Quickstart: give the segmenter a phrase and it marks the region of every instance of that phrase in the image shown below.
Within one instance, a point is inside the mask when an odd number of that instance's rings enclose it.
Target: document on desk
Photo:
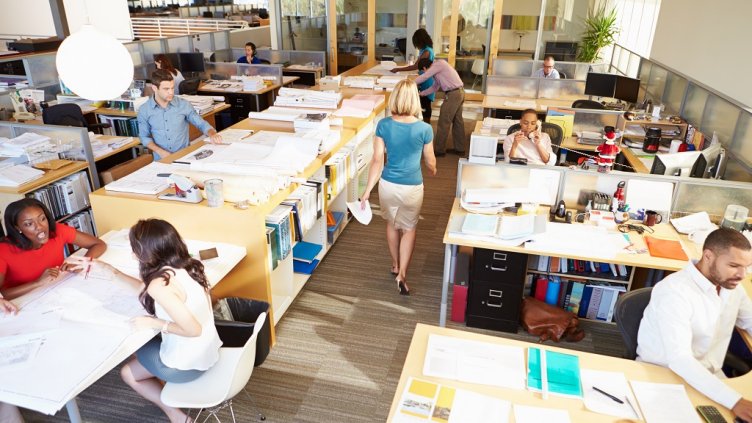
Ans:
[[[570,423],[571,421],[569,414],[567,410],[550,408],[538,407],[515,404],[514,409],[515,423],[539,423],[543,422],[550,423]]]
[[[57,329],[60,325],[61,317],[61,313],[59,309],[42,311],[24,311],[23,313],[0,315],[0,339],[7,337],[37,333]]]
[[[28,334],[19,336],[7,337],[0,337],[0,371],[3,370],[23,368],[32,364],[40,348],[46,339],[38,334]]]
[[[467,340],[437,335],[430,335],[427,347],[423,370],[424,375],[461,381],[521,390],[525,388],[525,372],[524,349],[520,347],[504,346],[478,341]]]
[[[479,422],[483,421],[505,423],[509,421],[511,402],[504,400],[479,394],[473,392],[414,378],[409,378],[396,412],[393,421],[397,423],[418,422]]]
[[[552,254],[561,253],[575,254],[604,259],[612,259],[630,244],[620,233],[610,232],[603,227],[587,225],[577,225],[553,222],[548,222],[545,233],[536,235],[534,240],[525,243],[525,248],[535,252],[548,253]]]
[[[678,384],[670,384],[630,381],[633,390],[647,423],[680,423],[701,422],[686,392],[684,385]]]
[[[624,373],[620,372],[601,371],[586,369],[581,369],[581,374],[584,398],[583,403],[588,410],[598,413],[624,418],[642,420],[642,417],[637,408],[637,402],[629,387],[626,379]],[[604,394],[593,389],[593,386],[619,399],[622,403],[618,402]]]

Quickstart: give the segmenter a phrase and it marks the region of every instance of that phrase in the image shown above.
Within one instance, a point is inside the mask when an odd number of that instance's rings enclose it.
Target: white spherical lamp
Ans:
[[[109,100],[117,98],[127,90],[132,82],[134,73],[133,62],[129,52],[123,44],[112,36],[98,30],[91,25],[86,24],[77,32],[67,37],[59,47],[56,58],[56,66],[59,77],[67,87],[77,95],[83,98],[94,101]]]

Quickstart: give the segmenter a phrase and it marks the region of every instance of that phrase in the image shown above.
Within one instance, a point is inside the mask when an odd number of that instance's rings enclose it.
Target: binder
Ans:
[[[298,260],[293,260],[293,269],[294,273],[308,274],[309,276],[314,271],[320,261],[316,259],[310,263],[306,263]]]
[[[320,245],[303,241],[299,241],[293,248],[293,259],[296,261],[300,261],[306,263],[312,263],[321,251],[323,247]]]

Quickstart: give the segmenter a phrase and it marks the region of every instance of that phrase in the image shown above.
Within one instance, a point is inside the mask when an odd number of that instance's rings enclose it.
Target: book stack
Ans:
[[[330,122],[328,118],[326,113],[309,113],[298,116],[293,122],[295,131],[303,130],[307,129],[311,129],[330,130]]]
[[[298,241],[293,248],[293,272],[298,273],[306,274],[310,275],[317,266],[320,260],[316,258],[323,249],[322,245],[302,241]]]
[[[27,132],[11,139],[0,137],[0,156],[7,157],[19,157],[41,149],[51,149],[52,146],[50,137],[34,133],[35,132]]]
[[[291,206],[292,218],[293,239],[297,241],[301,241],[307,232],[312,228],[315,223],[317,218],[321,213],[318,208],[319,204],[319,193],[323,186],[307,182],[302,184],[280,204]]]
[[[69,176],[35,191],[29,195],[45,204],[52,213],[55,219],[80,211],[89,206],[89,193],[91,192],[86,174],[83,171]]]
[[[298,133],[296,131],[296,136],[301,136],[304,138],[312,138],[319,139],[321,142],[319,148],[319,155],[331,151],[341,140],[341,131],[326,129],[308,129]]]
[[[329,181],[327,193],[329,199],[333,199],[335,197],[345,188],[348,177],[349,171],[351,165],[352,151],[343,151],[341,150],[331,157],[325,164],[325,173],[326,177]]]
[[[268,248],[271,248],[272,265],[272,269],[276,269],[280,261],[286,259],[292,248],[292,237],[290,215],[292,212],[292,207],[281,204],[274,208],[270,214],[266,216],[265,221],[266,227],[272,229],[272,233],[268,234],[269,244]]]

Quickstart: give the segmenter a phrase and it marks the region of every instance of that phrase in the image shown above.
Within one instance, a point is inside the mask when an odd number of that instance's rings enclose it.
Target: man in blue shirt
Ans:
[[[247,42],[245,45],[245,55],[240,57],[237,61],[237,63],[246,64],[260,64],[262,63],[258,57],[256,57],[256,45],[252,42]]]
[[[548,79],[560,79],[560,75],[558,71],[554,68],[555,64],[555,58],[551,55],[545,55],[543,62],[543,68],[537,70],[533,73],[533,77]]]
[[[190,103],[174,95],[174,82],[173,77],[167,70],[156,70],[152,75],[152,82],[154,93],[139,109],[137,117],[140,139],[143,145],[153,152],[156,160],[189,146],[189,128],[188,123],[192,124],[208,137],[212,143],[218,143],[222,141],[221,137],[211,125],[199,116],[193,108]]]

